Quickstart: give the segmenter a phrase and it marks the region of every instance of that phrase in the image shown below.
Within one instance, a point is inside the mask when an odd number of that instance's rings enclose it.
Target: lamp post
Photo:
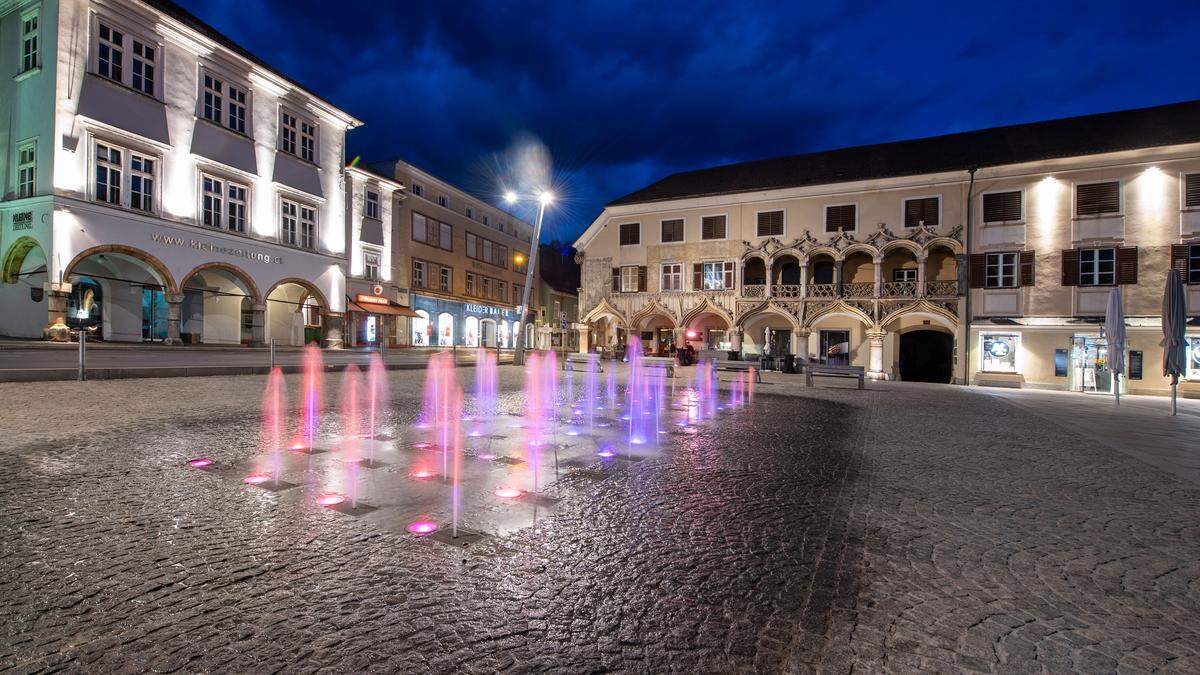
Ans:
[[[540,235],[545,209],[553,200],[553,195],[548,191],[542,191],[535,197],[538,205],[531,245],[531,251],[527,262],[526,281],[522,296],[522,302],[518,310],[519,314],[517,328],[517,333],[514,346],[514,365],[524,365],[525,335],[526,316],[529,311],[530,294],[533,284],[533,280],[538,258]],[[504,194],[505,201],[510,204],[516,203],[518,198],[515,192],[509,191]]]

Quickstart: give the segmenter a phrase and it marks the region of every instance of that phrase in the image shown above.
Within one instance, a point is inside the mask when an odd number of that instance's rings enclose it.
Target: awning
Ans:
[[[411,309],[411,308],[394,303],[386,305],[368,303],[364,305],[360,304],[348,299],[348,310],[352,311],[382,315],[402,316],[404,317],[415,318],[421,316]]]

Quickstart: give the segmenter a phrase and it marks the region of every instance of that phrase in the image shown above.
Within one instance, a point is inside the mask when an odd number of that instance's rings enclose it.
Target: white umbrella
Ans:
[[[1162,327],[1164,338],[1160,344],[1163,348],[1163,376],[1171,376],[1172,396],[1172,415],[1176,414],[1177,387],[1179,378],[1185,371],[1185,341],[1187,306],[1183,285],[1176,269],[1168,270],[1162,305]]]
[[[1120,400],[1120,375],[1124,372],[1126,337],[1122,300],[1119,287],[1114,287],[1109,295],[1105,320],[1103,327],[1103,332],[1107,342],[1109,368],[1112,374],[1115,397],[1118,405]]]

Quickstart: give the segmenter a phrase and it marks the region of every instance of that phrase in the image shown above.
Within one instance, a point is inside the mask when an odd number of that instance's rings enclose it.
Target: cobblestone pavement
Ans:
[[[359,670],[448,672],[625,670],[630,671],[1102,671],[1200,671],[1200,493],[1194,485],[1098,444],[1007,401],[958,388],[873,385],[868,391],[764,385],[750,408],[676,437],[665,452],[601,476],[586,471],[564,477],[552,515],[531,527],[462,549],[397,533],[374,520],[304,506],[298,492],[266,493],[179,467],[182,458],[203,444],[231,460],[252,455],[261,377],[1,385],[0,506],[0,668],[18,670]],[[412,419],[420,373],[391,373],[399,419]],[[519,373],[506,367],[501,384],[512,388]]]

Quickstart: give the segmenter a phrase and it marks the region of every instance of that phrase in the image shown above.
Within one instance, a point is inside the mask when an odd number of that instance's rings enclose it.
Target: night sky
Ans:
[[[1200,98],[1200,79],[1196,74],[1200,11],[1196,2],[963,2],[921,5],[904,1],[824,3],[598,1],[426,2],[275,0],[182,0],[183,5],[274,66],[366,123],[349,136],[348,158],[359,154],[366,162],[401,157],[484,198],[495,198],[513,163],[514,149],[540,138],[552,156],[556,192],[565,198],[547,215],[545,238],[573,239],[599,214],[603,204],[673,172],[737,161]]]

